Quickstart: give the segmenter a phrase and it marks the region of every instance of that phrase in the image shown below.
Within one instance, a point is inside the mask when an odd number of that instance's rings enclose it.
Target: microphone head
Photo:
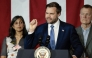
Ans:
[[[40,36],[39,39],[39,41],[38,41],[41,46],[42,40],[42,36]]]
[[[48,35],[46,40],[49,41],[50,40],[50,36]]]
[[[47,47],[50,41],[50,36],[48,35],[45,43],[46,47]]]

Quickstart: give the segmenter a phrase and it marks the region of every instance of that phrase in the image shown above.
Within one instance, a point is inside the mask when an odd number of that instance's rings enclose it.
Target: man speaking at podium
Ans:
[[[70,50],[71,45],[72,46],[74,50],[74,52],[72,56],[74,58],[80,58],[81,55],[83,51],[83,47],[81,43],[80,42],[78,35],[75,29],[75,27],[70,24],[63,22],[58,18],[61,14],[61,10],[62,10],[60,5],[56,2],[52,2],[46,5],[46,14],[45,12],[46,23],[42,24],[43,25],[37,26],[38,21],[37,23],[37,19],[33,19],[30,23],[30,27],[29,32],[30,34],[26,37],[25,42],[25,46],[24,44],[25,49],[35,49],[33,48],[37,47],[38,44],[42,46],[46,46],[46,41],[49,34],[50,37],[50,41],[47,46],[49,49],[56,50],[54,49],[61,50]],[[41,43],[39,43],[39,38],[41,38]]]

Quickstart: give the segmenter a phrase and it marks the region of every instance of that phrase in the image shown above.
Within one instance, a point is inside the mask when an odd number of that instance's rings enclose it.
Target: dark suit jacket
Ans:
[[[81,43],[80,42],[78,35],[74,27],[74,26],[71,25],[67,23],[60,21],[59,31],[56,45],[55,49],[60,49],[64,50],[62,49],[66,50],[65,49],[69,50],[71,45],[72,45],[72,46],[74,50],[74,55],[75,55],[79,58],[81,55],[83,51],[83,47]],[[42,45],[45,46],[45,42],[48,35],[48,24],[46,23],[44,24],[43,24],[37,27],[34,33],[30,35],[27,36],[25,40],[25,46],[24,44],[26,50],[27,49],[31,49],[36,48],[34,47],[38,44],[39,38],[41,35],[42,37]],[[49,50],[50,49],[50,45],[48,45]]]
[[[85,49],[84,53],[85,52],[86,52],[86,56],[89,56],[87,57],[92,58],[92,27],[91,25],[90,29],[87,40],[86,47],[84,47]],[[80,40],[83,46],[84,46],[84,39],[82,30],[81,26],[77,28],[76,29],[78,34],[80,38]]]

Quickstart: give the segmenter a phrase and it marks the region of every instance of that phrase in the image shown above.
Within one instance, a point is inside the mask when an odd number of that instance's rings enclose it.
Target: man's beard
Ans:
[[[46,20],[51,19],[49,20],[53,20],[51,22],[47,21],[47,22],[48,24],[52,24],[56,23],[58,19],[54,19],[54,20],[51,18],[46,18]]]

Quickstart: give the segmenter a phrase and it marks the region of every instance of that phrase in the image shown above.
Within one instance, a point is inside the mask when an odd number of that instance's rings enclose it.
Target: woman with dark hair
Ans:
[[[4,39],[2,46],[1,54],[1,58],[16,58],[17,53],[20,48],[24,48],[24,39],[27,34],[27,32],[24,20],[22,16],[15,16],[12,20],[10,26],[9,32],[9,36]]]

